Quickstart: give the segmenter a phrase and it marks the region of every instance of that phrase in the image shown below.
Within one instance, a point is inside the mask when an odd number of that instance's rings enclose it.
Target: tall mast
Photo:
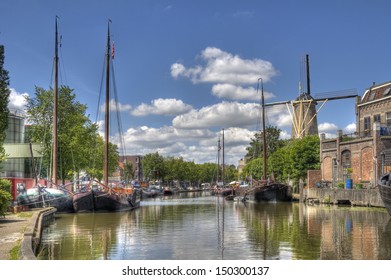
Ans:
[[[106,60],[106,85],[105,118],[105,127],[104,156],[104,160],[103,181],[104,185],[108,186],[108,169],[109,163],[108,159],[109,149],[109,105],[110,101],[109,99],[110,95],[109,92],[110,80],[109,82],[110,74],[109,70],[110,64],[110,24],[111,20],[109,20],[108,27],[107,43]]]
[[[225,155],[224,148],[224,130],[223,128],[222,135],[222,182],[224,187],[225,173],[225,166],[224,153]]]
[[[310,77],[309,62],[309,56],[310,55],[306,54],[306,70],[307,86],[307,94],[309,95],[311,94],[310,89]]]
[[[218,150],[217,165],[217,182],[219,182],[219,178],[220,172],[219,173],[220,167],[220,152],[221,148],[220,141],[220,137],[219,135],[218,142]]]
[[[257,90],[258,92],[259,85],[259,81],[261,81],[261,93],[262,113],[262,127],[263,131],[262,135],[263,143],[263,180],[266,180],[267,172],[267,158],[266,147],[267,149],[266,142],[266,135],[265,116],[265,109],[264,100],[263,83],[263,79],[261,78],[258,79],[258,85]]]
[[[57,110],[58,106],[58,41],[57,22],[57,18],[56,16],[55,25],[55,46],[54,69],[54,94],[53,117],[53,139],[52,166],[52,184],[56,185],[57,183],[57,164],[58,138],[58,127],[57,129],[58,121],[58,114]]]

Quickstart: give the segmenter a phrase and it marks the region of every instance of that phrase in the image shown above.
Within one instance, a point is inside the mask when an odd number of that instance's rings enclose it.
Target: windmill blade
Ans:
[[[356,89],[344,89],[346,90],[341,90],[337,91],[327,92],[316,94],[314,96],[315,101],[335,100],[341,99],[354,98],[358,96],[357,91]]]

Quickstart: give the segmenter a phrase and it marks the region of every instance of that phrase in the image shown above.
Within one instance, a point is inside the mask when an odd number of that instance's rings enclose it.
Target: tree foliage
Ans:
[[[143,168],[144,176],[145,177],[150,180],[156,180],[164,177],[164,158],[157,152],[155,153],[151,153],[144,156],[142,160],[142,164]]]
[[[288,180],[292,180],[295,184],[306,178],[308,169],[320,169],[320,163],[319,152],[320,148],[319,143],[319,138],[316,134],[299,139],[294,139],[287,141],[276,140],[278,143],[270,143],[269,145],[274,148],[271,153],[268,153],[267,162],[267,177],[273,176],[276,181],[283,182],[288,182]],[[242,177],[247,178],[251,175],[253,179],[260,180],[263,175],[263,159],[261,155],[260,157],[250,160],[243,169]],[[256,146],[253,142],[248,149],[250,151],[251,145]],[[276,141],[275,137],[273,141]]]
[[[57,177],[63,180],[70,179],[76,174],[83,170],[87,170],[93,176],[99,179],[103,177],[103,156],[104,142],[101,136],[98,135],[98,126],[90,121],[89,117],[86,114],[87,106],[76,101],[76,95],[73,90],[66,86],[59,87],[58,114],[58,172]],[[34,142],[41,143],[43,147],[43,155],[42,174],[48,178],[51,164],[52,146],[53,103],[53,97],[54,93],[53,89],[47,90],[36,86],[35,97],[27,98],[27,112],[28,118],[32,125],[29,131],[28,137]],[[117,149],[115,145],[109,143],[109,168],[112,172],[117,165],[118,155]]]
[[[0,44],[0,162],[5,159],[5,153],[3,145],[5,138],[5,132],[7,128],[8,124],[9,111],[8,107],[9,97],[10,92],[8,87],[9,85],[9,80],[8,71],[3,68],[4,62],[4,46]]]
[[[0,179],[0,216],[4,216],[12,200],[11,189],[11,181],[4,179]]]
[[[285,141],[280,139],[281,130],[276,127],[272,126],[268,126],[265,130],[266,130],[266,152],[267,156],[272,154],[278,149],[284,146]],[[252,138],[248,148],[246,148],[247,152],[246,157],[247,160],[251,160],[263,156],[263,131],[255,132],[254,138]]]
[[[217,172],[218,168],[217,164],[211,163],[196,164],[192,161],[186,161],[181,157],[176,158],[174,157],[164,157],[156,153],[147,154],[143,157],[142,164],[144,173],[144,177],[148,180],[161,180],[172,186],[175,180],[187,185],[199,186],[202,183],[213,183],[217,181]],[[237,179],[238,175],[235,165],[225,165],[225,182],[229,182]]]

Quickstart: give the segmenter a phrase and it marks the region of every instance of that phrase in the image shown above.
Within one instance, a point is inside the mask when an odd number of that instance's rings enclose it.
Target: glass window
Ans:
[[[391,126],[391,112],[387,112],[389,113],[386,113],[386,124],[387,126]]]
[[[375,99],[375,91],[371,91],[368,98],[368,101],[371,101]]]
[[[374,123],[377,122],[381,123],[379,122],[381,122],[380,114],[376,114],[378,115],[374,115]]]
[[[364,120],[364,136],[369,136],[370,134],[370,127],[371,123],[370,121],[370,117],[365,117]]]

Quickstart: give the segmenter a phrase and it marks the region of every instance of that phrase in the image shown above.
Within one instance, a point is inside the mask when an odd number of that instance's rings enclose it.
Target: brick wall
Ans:
[[[312,187],[316,187],[316,183],[320,181],[322,179],[322,175],[321,170],[307,170],[307,187],[312,188]]]

